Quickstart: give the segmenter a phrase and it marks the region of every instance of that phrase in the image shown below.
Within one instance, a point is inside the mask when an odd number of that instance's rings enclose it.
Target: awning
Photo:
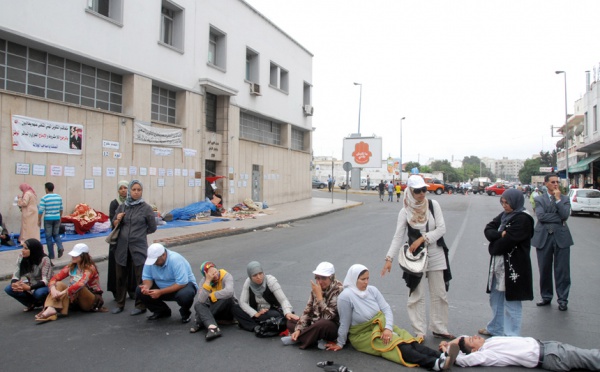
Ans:
[[[585,172],[589,170],[589,164],[600,158],[600,154],[596,155],[590,156],[580,161],[576,164],[570,167],[569,168],[569,173],[572,173]]]

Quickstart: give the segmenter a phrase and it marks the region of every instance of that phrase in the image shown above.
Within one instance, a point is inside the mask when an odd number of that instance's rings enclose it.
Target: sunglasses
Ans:
[[[427,192],[427,187],[421,187],[423,188],[412,189],[413,193],[418,195],[419,194]]]
[[[324,281],[330,278],[327,276],[323,276],[315,275],[314,279],[317,281]]]

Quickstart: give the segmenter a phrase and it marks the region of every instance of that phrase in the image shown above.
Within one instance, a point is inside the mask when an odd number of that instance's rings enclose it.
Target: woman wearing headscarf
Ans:
[[[265,274],[260,263],[256,261],[252,261],[247,266],[247,271],[248,277],[244,283],[239,302],[233,308],[233,313],[238,322],[240,328],[250,331],[254,331],[261,321],[284,316],[288,320],[292,319],[299,320],[298,316],[292,313],[292,307],[275,277],[271,275]]]
[[[107,283],[107,290],[113,293],[113,297],[117,298],[116,271],[115,252],[117,245],[112,243],[109,247]],[[129,182],[125,180],[119,181],[117,191],[118,191],[117,198],[110,202],[109,211],[109,220],[112,221],[115,219],[117,208],[126,201]],[[127,290],[131,298],[135,298],[135,292],[136,288],[135,277],[133,271],[133,269],[130,264],[125,270],[130,274],[127,282],[128,286]]]
[[[381,357],[408,367],[414,367],[418,366],[436,371],[450,369],[458,353],[458,345],[454,345],[447,354],[436,351],[421,344],[422,338],[415,338],[407,331],[398,327],[393,324],[393,314],[390,306],[376,287],[369,285],[369,270],[361,264],[355,264],[350,267],[344,281],[344,289],[338,298],[338,309],[340,317],[340,324],[336,342],[330,342],[325,346],[329,350],[337,351],[342,349],[348,339],[356,350],[369,354]]]
[[[426,281],[429,289],[430,307],[430,317],[429,326],[435,338],[454,339],[454,335],[450,334],[448,330],[448,307],[447,292],[451,278],[450,267],[448,257],[448,249],[443,239],[446,229],[444,219],[440,205],[436,200],[430,200],[426,199],[427,186],[422,177],[418,175],[411,175],[408,180],[402,208],[399,213],[395,233],[389,249],[385,258],[385,264],[381,272],[382,276],[391,271],[393,259],[400,251],[407,239],[410,252],[414,252],[418,249],[427,248],[427,263],[421,276],[413,275],[403,272],[403,278],[410,289],[407,304],[407,309],[413,332],[419,337],[425,337],[427,330],[427,322],[425,296]]]
[[[520,336],[522,313],[522,301],[533,300],[532,270],[530,256],[531,239],[534,233],[534,220],[525,210],[523,193],[516,189],[509,189],[502,194],[500,201],[504,211],[487,224],[484,230],[484,234],[490,243],[488,249],[490,256],[487,287],[486,292],[490,294],[489,301],[493,316],[485,328],[479,330],[479,334],[498,336]]]
[[[42,306],[49,292],[48,285],[53,275],[52,268],[50,260],[43,250],[43,246],[39,240],[33,239],[24,240],[22,251],[17,259],[16,270],[13,275],[10,284],[6,286],[5,291],[8,295],[14,298],[26,307],[23,311],[27,312],[31,311],[36,307]]]
[[[155,216],[151,206],[142,199],[143,187],[140,181],[134,180],[129,183],[126,199],[117,209],[115,217],[111,220],[115,229],[120,224],[120,230],[114,255],[116,264],[116,294],[115,299],[117,306],[110,311],[114,314],[121,313],[124,309],[127,292],[130,285],[128,281],[129,273],[127,267],[132,265],[135,276],[135,287],[141,283],[142,271],[147,255],[148,244],[147,235],[155,232],[157,228]],[[129,315],[138,315],[146,312],[146,308],[140,299],[136,297],[135,302],[135,307]]]
[[[38,199],[36,194],[32,187],[26,183],[22,183],[19,187],[22,193],[17,202],[22,214],[19,241],[21,243],[31,238],[33,239],[40,240],[40,228],[38,224]]]

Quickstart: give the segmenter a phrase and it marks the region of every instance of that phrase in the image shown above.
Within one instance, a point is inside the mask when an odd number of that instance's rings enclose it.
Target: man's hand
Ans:
[[[446,352],[449,344],[448,343],[447,341],[441,341],[439,345],[439,350],[442,352]]]
[[[143,284],[142,284],[140,285],[139,286],[139,287],[141,291],[142,294],[147,295],[149,294],[150,287]]]
[[[149,289],[147,294],[153,299],[158,299],[162,294],[161,290],[159,289],[151,289],[150,291]]]

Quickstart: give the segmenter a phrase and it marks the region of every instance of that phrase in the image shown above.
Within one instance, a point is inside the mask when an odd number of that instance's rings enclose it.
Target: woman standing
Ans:
[[[112,243],[109,247],[109,252],[107,282],[107,290],[113,293],[113,298],[117,296],[115,251],[118,245]],[[109,217],[110,221],[114,220],[116,215],[116,211],[119,206],[124,203],[127,197],[127,193],[129,182],[125,180],[123,180],[118,183],[118,197],[111,202],[109,208]],[[135,291],[136,285],[132,267],[129,265],[126,269],[130,274],[130,279],[134,279],[129,281],[128,280],[129,285],[127,290],[131,298],[135,298]]]
[[[147,235],[155,232],[157,228],[155,216],[151,206],[142,200],[143,187],[140,181],[132,180],[129,185],[126,200],[117,208],[115,217],[112,221],[115,228],[120,224],[120,231],[115,252],[116,272],[116,298],[117,306],[110,311],[114,314],[121,313],[124,309],[128,286],[128,265],[132,265],[135,273],[135,286],[140,285],[142,273],[148,250]],[[135,298],[135,307],[129,315],[138,315],[147,311],[140,299]]]
[[[448,332],[448,309],[447,290],[451,277],[448,256],[448,250],[443,239],[446,230],[442,211],[437,201],[426,199],[427,186],[420,175],[411,175],[408,180],[403,202],[404,206],[399,213],[396,230],[392,242],[385,259],[386,261],[381,273],[382,277],[391,270],[393,258],[398,254],[408,236],[409,252],[426,247],[428,260],[422,276],[409,275],[406,271],[403,276],[410,290],[407,305],[408,313],[413,330],[418,337],[425,337],[427,329],[425,295],[425,278],[429,287],[430,307],[430,317],[429,326],[435,338],[454,339],[453,335]]]
[[[490,256],[489,272],[486,292],[490,294],[489,300],[493,315],[492,319],[485,328],[479,330],[479,334],[498,336],[520,336],[522,313],[522,300],[533,300],[532,270],[530,256],[531,239],[534,233],[534,220],[525,210],[523,193],[517,189],[509,189],[502,194],[500,201],[504,211],[487,224],[484,230],[484,234],[490,243],[488,249]]]
[[[233,315],[238,321],[240,328],[250,331],[254,331],[255,327],[262,321],[268,320],[273,317],[277,318],[283,316],[288,320],[299,320],[298,316],[292,313],[292,307],[275,277],[271,275],[265,275],[260,263],[256,261],[252,261],[247,266],[247,271],[248,277],[244,283],[239,302],[240,303],[233,306]]]
[[[69,254],[71,257],[71,263],[66,266],[58,273],[51,278],[49,283],[50,293],[45,302],[43,311],[36,315],[36,321],[41,322],[56,320],[59,311],[62,315],[67,315],[70,308],[78,308],[82,311],[91,312],[103,312],[107,310],[103,307],[102,290],[99,283],[99,277],[97,268],[89,253],[89,247],[83,243],[77,243]],[[69,279],[69,286],[61,281],[67,278]]]
[[[35,239],[28,239],[23,244],[22,251],[17,260],[17,267],[14,273],[10,284],[6,286],[5,291],[8,295],[14,298],[25,306],[24,312],[32,311],[35,307],[39,307],[43,305],[49,292],[48,285],[53,275],[52,268],[50,260],[43,250],[43,247],[40,241]]]
[[[36,194],[32,187],[26,183],[22,183],[19,187],[23,194],[18,199],[17,205],[18,205],[22,213],[21,225],[21,229],[19,238],[19,242],[22,243],[31,238],[40,241],[40,228],[38,224],[38,199]]]
[[[344,290],[338,298],[338,307],[340,319],[337,341],[328,343],[326,349],[336,351],[343,349],[348,337],[355,350],[381,357],[408,367],[414,367],[418,366],[436,371],[450,369],[458,353],[458,345],[453,345],[449,350],[449,355],[434,350],[420,344],[422,339],[413,338],[409,332],[394,325],[393,320],[393,314],[391,308],[377,288],[369,285],[369,271],[364,265],[356,264],[349,269],[344,282]]]

